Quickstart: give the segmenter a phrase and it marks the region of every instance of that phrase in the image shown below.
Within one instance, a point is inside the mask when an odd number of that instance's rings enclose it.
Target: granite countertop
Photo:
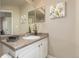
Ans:
[[[1,39],[1,43],[7,46],[14,51],[15,51],[29,45],[43,39],[49,36],[47,33],[40,33],[36,36],[40,36],[40,39],[32,40],[21,39],[23,38],[21,36],[17,41],[13,42],[7,42],[7,40],[6,39],[2,40]]]
[[[0,35],[1,38],[4,38],[12,36],[19,36],[21,35],[16,35],[9,34],[5,35]]]

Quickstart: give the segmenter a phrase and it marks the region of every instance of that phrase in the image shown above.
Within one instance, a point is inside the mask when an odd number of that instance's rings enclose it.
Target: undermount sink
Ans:
[[[40,36],[35,36],[31,35],[29,36],[24,36],[23,39],[30,40],[40,39]]]

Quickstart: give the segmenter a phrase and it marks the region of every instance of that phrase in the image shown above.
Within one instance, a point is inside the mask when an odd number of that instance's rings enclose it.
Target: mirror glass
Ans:
[[[3,12],[4,13],[0,12],[1,16],[2,16],[3,14],[7,16],[2,17],[0,17],[0,19],[4,19],[2,20],[0,20],[1,21],[3,21],[0,23],[4,24],[3,23],[5,24],[0,26],[1,30],[0,31],[3,30],[5,31],[5,34],[12,34],[10,33],[15,34],[24,34],[28,32],[29,30],[29,24],[38,23],[44,22],[45,20],[45,11],[44,4],[45,4],[44,0],[0,0],[1,2],[1,6],[0,10],[1,10],[5,11]],[[4,25],[7,24],[6,26]]]
[[[31,23],[35,23],[34,22],[36,23],[43,22],[45,21],[45,8],[44,10],[41,6],[41,8],[38,8],[28,12],[28,19]]]
[[[31,24],[35,23],[35,10],[28,12],[28,23]]]
[[[12,32],[12,27],[11,29],[12,25],[11,14],[10,12],[0,12],[0,34],[4,35],[5,34],[11,34]]]
[[[44,22],[45,20],[45,8],[44,10],[41,6],[41,8],[36,9],[36,22]]]

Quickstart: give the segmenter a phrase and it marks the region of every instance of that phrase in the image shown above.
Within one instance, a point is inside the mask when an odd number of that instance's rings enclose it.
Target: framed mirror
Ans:
[[[29,28],[30,24],[37,23],[38,26],[39,22],[41,25],[41,22],[45,22],[45,8],[42,6],[45,6],[45,1],[47,0],[43,1],[45,0],[14,0],[16,1],[12,0],[2,0],[1,3],[2,3],[1,6],[1,10],[2,10],[6,11],[4,10],[11,11],[11,17],[12,23],[11,21],[11,26],[8,26],[12,28],[11,29],[12,34],[24,34],[28,32],[29,30]]]

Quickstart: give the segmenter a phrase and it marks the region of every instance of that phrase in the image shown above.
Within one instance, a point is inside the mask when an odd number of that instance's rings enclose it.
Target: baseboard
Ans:
[[[56,58],[56,57],[49,55],[48,54],[48,58]]]

